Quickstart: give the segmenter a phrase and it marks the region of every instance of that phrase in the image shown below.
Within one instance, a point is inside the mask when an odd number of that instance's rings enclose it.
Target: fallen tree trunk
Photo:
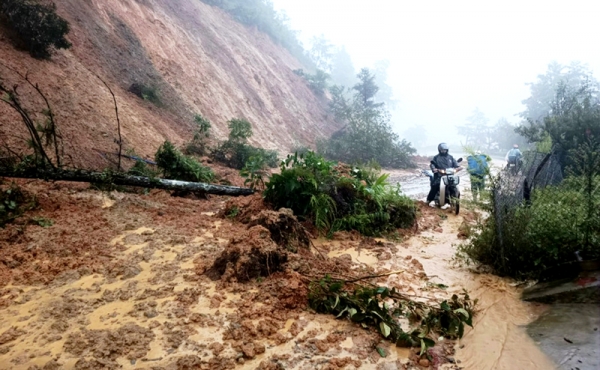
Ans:
[[[30,169],[22,171],[15,171],[10,169],[0,168],[0,177],[25,178],[35,178],[47,180],[114,184],[115,185],[132,186],[170,190],[186,191],[198,193],[219,195],[242,196],[250,195],[254,193],[254,189],[223,185],[219,185],[197,182],[190,182],[130,175],[122,173],[100,172],[81,170],[75,170],[53,169],[42,170]]]

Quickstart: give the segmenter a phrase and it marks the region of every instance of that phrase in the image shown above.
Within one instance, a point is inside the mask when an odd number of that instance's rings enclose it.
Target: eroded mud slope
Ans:
[[[326,103],[316,98],[303,80],[291,71],[302,67],[284,48],[273,43],[269,37],[253,28],[238,24],[227,14],[198,0],[145,1],[127,0],[56,1],[59,14],[70,22],[71,31],[67,38],[73,43],[72,49],[59,51],[48,61],[35,60],[25,52],[16,50],[9,41],[8,33],[0,26],[0,52],[2,64],[28,75],[47,95],[56,115],[58,124],[69,144],[66,148],[80,164],[102,167],[105,163],[93,148],[114,151],[117,132],[112,98],[98,76],[112,86],[118,100],[125,146],[144,156],[151,156],[165,139],[180,143],[191,138],[194,113],[199,113],[211,120],[215,137],[224,138],[228,133],[226,121],[236,117],[245,117],[254,124],[253,144],[286,152],[296,143],[313,144],[315,139],[331,133],[337,127],[327,112]],[[19,118],[2,103],[0,113],[3,117],[0,132],[9,140],[13,139]],[[133,83],[155,88],[160,97],[160,108],[128,91]],[[0,67],[0,74],[10,87],[14,83],[22,84],[23,100],[28,102],[32,97],[25,89],[25,84],[10,71]]]

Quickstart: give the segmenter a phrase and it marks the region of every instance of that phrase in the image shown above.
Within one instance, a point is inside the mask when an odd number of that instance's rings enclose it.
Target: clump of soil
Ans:
[[[259,225],[269,230],[272,240],[279,246],[293,252],[297,252],[299,248],[309,248],[310,244],[309,234],[302,225],[298,222],[291,209],[282,208],[277,212],[268,210],[264,210],[250,220],[249,226]]]
[[[215,280],[221,278],[225,280],[230,280],[234,278],[238,281],[242,282],[257,278],[261,276],[268,276],[275,272],[283,270],[283,265],[287,260],[287,251],[281,248],[271,239],[269,230],[259,225],[252,227],[240,236],[232,238],[229,244],[206,273],[210,278]]]
[[[256,194],[252,196],[236,198],[228,201],[224,209],[219,212],[219,216],[223,218],[229,218],[249,225],[248,227],[259,225],[264,227],[270,231],[271,237],[276,244],[293,252],[297,252],[299,248],[308,248],[310,245],[310,239],[311,233],[297,219],[291,209],[282,208],[277,211],[272,210],[268,204],[266,204],[260,194]]]
[[[237,218],[242,222],[248,224],[248,231],[239,236],[232,238],[229,244],[206,272],[211,279],[216,280],[221,278],[229,282],[233,277],[237,281],[242,282],[261,277],[266,277],[276,272],[284,270],[284,265],[288,260],[288,252],[297,252],[301,249],[308,249],[310,245],[310,237],[308,232],[296,218],[291,210],[283,208],[278,211],[264,209],[265,205],[260,197],[254,196],[243,199],[230,201],[220,213],[221,217]]]
[[[261,193],[257,193],[250,196],[233,198],[227,201],[224,208],[217,215],[222,218],[228,218],[239,222],[246,223],[250,222],[252,216],[257,214],[266,209],[271,208],[264,203]]]
[[[72,353],[78,356],[92,356],[99,359],[104,359],[108,358],[113,360],[122,356],[127,356],[128,359],[138,359],[143,357],[150,349],[149,345],[155,336],[152,330],[131,323],[125,325],[118,329],[113,331],[105,330],[85,330],[81,332],[69,335],[64,345],[65,351]]]

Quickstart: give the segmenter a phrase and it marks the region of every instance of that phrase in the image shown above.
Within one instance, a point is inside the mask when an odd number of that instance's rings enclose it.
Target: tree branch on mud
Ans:
[[[244,188],[232,186],[209,184],[200,182],[193,182],[137,176],[114,172],[102,172],[82,170],[80,169],[75,170],[59,169],[55,168],[51,169],[33,168],[18,170],[11,168],[0,168],[0,177],[27,178],[35,178],[58,181],[67,181],[114,184],[115,185],[132,186],[170,190],[188,191],[196,193],[207,194],[237,196],[244,196],[253,194],[255,191],[249,188]]]

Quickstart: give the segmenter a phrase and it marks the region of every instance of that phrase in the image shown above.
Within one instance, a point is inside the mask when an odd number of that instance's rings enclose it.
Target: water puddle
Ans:
[[[330,251],[327,255],[332,258],[337,257],[344,255],[350,255],[354,263],[362,263],[371,266],[377,265],[378,261],[377,256],[367,250],[363,249],[362,250],[355,248],[349,248],[351,249],[337,250]]]

